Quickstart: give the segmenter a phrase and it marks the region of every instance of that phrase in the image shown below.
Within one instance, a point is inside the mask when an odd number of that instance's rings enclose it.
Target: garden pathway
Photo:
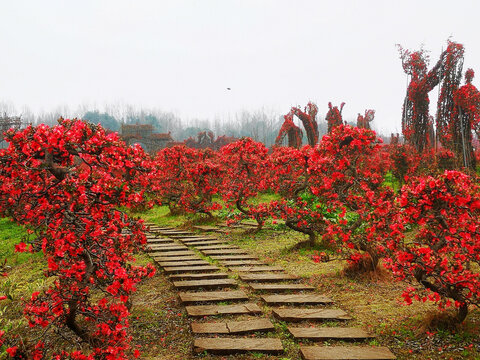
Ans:
[[[331,307],[334,302],[328,297],[314,292],[314,288],[303,284],[298,277],[287,273],[281,267],[266,265],[255,256],[236,246],[212,236],[148,224],[149,228],[147,239],[149,254],[165,272],[179,293],[180,300],[185,306],[188,316],[192,318],[191,327],[194,337],[194,351],[224,354],[247,352],[261,352],[275,354],[283,353],[284,349],[279,332],[275,330],[274,323],[285,324],[294,341],[300,344],[301,357],[306,360],[329,359],[396,359],[388,348],[379,346],[368,346],[363,343],[374,336],[361,329],[342,326],[352,317],[343,310]],[[334,346],[318,344],[314,346],[302,346],[305,342],[342,341]],[[335,321],[338,326],[316,327],[311,325],[324,321]],[[197,227],[197,230],[224,232],[216,227]],[[356,344],[343,345],[347,340]]]

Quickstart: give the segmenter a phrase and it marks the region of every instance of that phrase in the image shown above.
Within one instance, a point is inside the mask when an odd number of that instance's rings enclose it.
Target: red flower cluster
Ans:
[[[132,254],[146,241],[142,222],[131,218],[119,210],[120,206],[136,206],[143,202],[144,193],[148,186],[146,175],[152,163],[139,147],[126,147],[116,134],[107,134],[101,127],[81,121],[59,119],[59,126],[51,127],[41,125],[34,127],[30,126],[19,132],[7,132],[8,148],[0,151],[0,215],[10,217],[31,230],[30,239],[16,246],[16,251],[42,251],[47,262],[46,276],[52,278],[51,287],[40,293],[34,293],[25,307],[25,314],[31,327],[39,326],[48,330],[55,326],[59,332],[72,332],[82,341],[90,345],[92,350],[87,356],[77,352],[52,354],[39,343],[32,350],[18,345],[8,348],[11,357],[30,352],[34,359],[45,357],[59,359],[127,359],[130,339],[128,333],[129,297],[135,290],[135,285],[143,278],[154,274],[154,267],[140,267],[132,265]]]

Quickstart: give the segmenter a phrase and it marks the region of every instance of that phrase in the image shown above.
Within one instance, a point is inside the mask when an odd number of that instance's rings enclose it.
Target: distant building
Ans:
[[[147,153],[153,154],[166,147],[167,143],[174,141],[170,133],[154,133],[154,129],[152,125],[148,124],[122,124],[121,129],[121,138],[125,141],[127,145],[139,144]]]

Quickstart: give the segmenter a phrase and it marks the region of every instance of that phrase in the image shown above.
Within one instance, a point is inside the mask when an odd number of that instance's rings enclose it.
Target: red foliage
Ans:
[[[319,135],[318,128],[318,124],[316,118],[318,112],[318,108],[315,103],[309,102],[303,111],[297,107],[292,107],[291,112],[301,120],[307,135],[308,143],[310,146],[314,146],[318,143]]]
[[[343,123],[342,115],[341,115],[343,108],[345,104],[346,103],[342,102],[339,110],[337,106],[333,107],[331,103],[330,101],[328,104],[329,110],[326,115],[325,121],[326,120],[328,124],[328,132],[330,133],[333,129],[334,127],[342,125]]]
[[[267,185],[266,176],[268,167],[267,163],[268,155],[267,157],[268,150],[262,143],[256,142],[249,138],[244,138],[221,148],[219,154],[219,158],[224,170],[221,187],[221,194],[226,204],[227,208],[231,213],[236,209],[241,213],[235,214],[231,220],[238,221],[244,218],[250,218],[257,221],[259,230],[263,225],[267,211],[264,205],[258,204],[257,205],[249,203],[250,199],[256,196],[259,192],[267,189]]]
[[[357,127],[360,128],[370,129],[370,122],[374,120],[375,114],[375,110],[370,110],[365,110],[365,114],[362,116],[359,112],[357,119]]]
[[[400,208],[397,227],[410,230],[411,236],[405,237],[400,231],[388,238],[386,244],[392,255],[387,265],[400,280],[415,278],[420,287],[410,287],[404,294],[405,301],[411,304],[411,297],[421,301],[432,300],[443,306],[455,305],[459,310],[455,321],[462,322],[467,314],[469,305],[480,305],[480,274],[479,270],[480,260],[480,187],[476,178],[472,178],[458,171],[447,171],[441,175],[416,178],[402,189],[398,204]]]
[[[199,150],[182,146],[176,146],[163,149],[157,153],[155,160],[155,170],[152,174],[152,185],[151,190],[155,192],[157,199],[161,204],[168,205],[172,213],[180,211],[195,213],[202,213],[212,216],[211,211],[220,208],[220,205],[212,200],[214,195],[218,192],[218,187],[222,177],[222,170],[217,157],[217,153],[209,149],[205,150]]]
[[[132,266],[133,254],[145,241],[143,224],[117,209],[121,206],[131,207],[142,203],[147,180],[144,176],[151,164],[140,147],[126,147],[116,134],[107,134],[102,127],[81,121],[59,119],[59,125],[51,128],[44,125],[30,126],[19,132],[8,131],[9,148],[0,151],[0,216],[11,218],[29,229],[30,236],[26,244],[22,242],[16,247],[17,251],[42,251],[48,265],[45,274],[52,279],[47,290],[33,294],[25,307],[25,314],[31,327],[45,328],[45,334],[54,328],[75,343],[80,341],[92,347],[87,356],[77,351],[55,355],[40,342],[32,349],[24,343],[14,345],[14,339],[9,339],[12,353],[40,359],[44,356],[57,359],[127,359],[130,340],[128,333],[130,298],[141,278],[154,275],[154,267]]]
[[[284,115],[284,122],[281,128],[275,141],[275,145],[280,146],[282,143],[285,136],[288,136],[288,146],[298,149],[301,147],[303,134],[300,128],[294,124],[293,119],[293,114],[294,113],[290,112],[286,115]]]

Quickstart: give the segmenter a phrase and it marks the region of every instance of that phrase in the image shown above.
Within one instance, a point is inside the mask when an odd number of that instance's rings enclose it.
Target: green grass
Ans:
[[[8,266],[19,265],[24,263],[29,260],[33,255],[29,253],[15,253],[15,245],[19,243],[27,234],[26,230],[22,227],[16,224],[9,219],[5,218],[0,219],[0,265],[6,258]]]

